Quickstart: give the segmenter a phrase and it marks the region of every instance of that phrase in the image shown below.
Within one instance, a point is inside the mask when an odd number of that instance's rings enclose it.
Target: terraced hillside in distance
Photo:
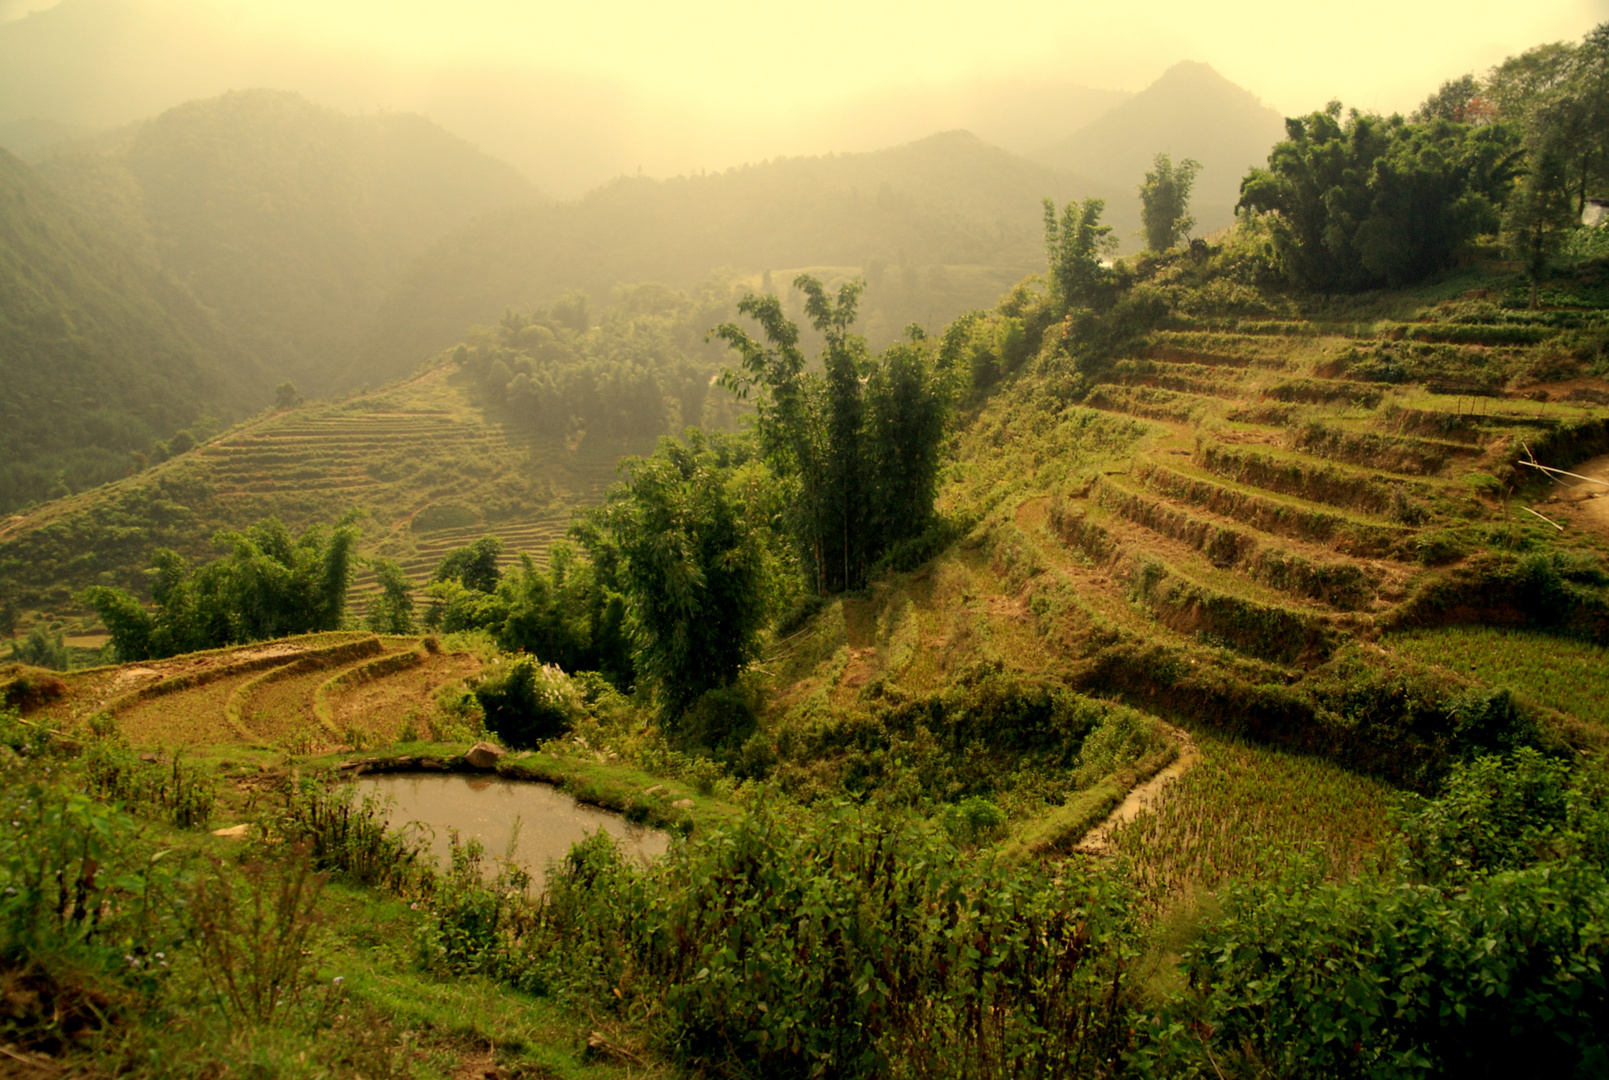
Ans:
[[[154,547],[169,546],[195,561],[215,556],[211,538],[218,530],[242,529],[269,515],[278,515],[294,532],[361,508],[362,553],[397,559],[414,580],[424,581],[446,551],[487,534],[503,538],[506,561],[525,551],[541,562],[549,545],[564,534],[574,508],[601,500],[621,455],[651,447],[583,444],[576,449],[509,431],[472,403],[449,363],[395,386],[335,403],[319,403],[259,417],[143,473],[0,521],[0,578],[16,590],[18,607],[60,614],[74,611],[74,594],[92,583],[114,584],[144,592],[142,572]],[[366,568],[357,579],[355,611],[373,578]]]
[[[1282,309],[1241,317],[1182,305],[1116,355],[1081,371],[1058,345],[1063,328],[1049,324],[1042,347],[980,403],[962,431],[939,503],[965,535],[938,559],[831,605],[777,643],[761,670],[773,692],[764,722],[782,750],[775,777],[797,794],[899,782],[867,771],[873,745],[921,776],[932,761],[988,757],[988,740],[939,749],[928,742],[954,710],[976,708],[974,688],[1002,679],[1120,702],[1158,721],[1180,756],[1149,785],[1145,768],[1127,769],[1124,802],[1075,769],[1050,786],[1031,774],[998,773],[988,796],[1020,824],[1015,837],[1039,853],[1120,852],[1135,860],[1150,901],[1165,909],[1248,871],[1271,844],[1317,845],[1339,877],[1356,873],[1387,834],[1393,789],[1433,787],[1457,737],[1520,712],[1539,719],[1544,742],[1583,749],[1607,744],[1602,612],[1572,600],[1577,583],[1600,585],[1609,544],[1609,385],[1580,357],[1582,332],[1602,333],[1609,314],[1587,303],[1533,313],[1500,304],[1456,281],[1384,300],[1389,310],[1335,320]],[[1032,307],[1009,301],[972,328],[973,369],[993,363],[1001,325],[1032,323]],[[1580,474],[1550,480],[1530,462]],[[1096,805],[1118,813],[1094,832]]]
[[[463,682],[480,671],[481,659],[472,651],[445,647],[435,637],[382,637],[359,633],[335,633],[284,639],[156,661],[64,673],[52,699],[33,713],[34,721],[65,732],[81,731],[91,717],[111,717],[120,733],[137,747],[169,750],[239,746],[303,755],[355,750],[402,741],[461,737]]]

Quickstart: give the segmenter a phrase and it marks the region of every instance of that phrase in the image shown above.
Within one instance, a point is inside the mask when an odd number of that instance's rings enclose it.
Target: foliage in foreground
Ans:
[[[1298,866],[1269,881],[1246,881],[1230,889],[1223,918],[1208,929],[1185,963],[1189,979],[1200,995],[1200,1021],[1163,1029],[1144,1056],[1162,1074],[1203,1068],[1202,1050],[1252,1073],[1299,1077],[1412,1077],[1501,1075],[1520,1059],[1538,1076],[1600,1076],[1609,1063],[1609,782],[1601,762],[1574,769],[1523,748],[1511,759],[1483,758],[1455,769],[1441,798],[1422,802],[1402,822],[1408,840],[1399,872],[1324,884],[1315,865]]]
[[[522,917],[511,900],[498,910],[494,889],[465,880],[464,886],[488,890],[480,899],[441,898],[424,933],[443,970],[486,970],[526,986],[560,988],[610,1003],[628,1016],[652,1014],[663,1040],[683,1062],[719,1071],[772,1076],[1107,1076],[1129,1033],[1120,980],[1134,932],[1117,878],[1067,869],[1059,876],[961,853],[935,828],[874,810],[843,808],[797,821],[761,809],[730,829],[675,847],[661,864],[645,869],[626,862],[603,833],[578,846],[552,877],[540,915]]]

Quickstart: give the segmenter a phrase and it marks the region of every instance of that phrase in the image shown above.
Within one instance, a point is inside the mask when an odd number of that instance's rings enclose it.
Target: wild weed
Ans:
[[[320,924],[319,904],[324,880],[315,870],[305,844],[280,852],[272,861],[247,861],[236,874],[216,858],[191,889],[188,906],[201,968],[225,1013],[237,1022],[271,1024],[282,1010],[300,1007],[316,979],[308,953]]]
[[[309,781],[293,789],[278,819],[269,830],[290,843],[305,843],[317,870],[341,870],[354,880],[401,895],[428,895],[435,887],[436,875],[422,836],[388,831],[380,802],[370,796],[357,803],[350,787],[327,788]]]
[[[101,798],[117,801],[138,812],[152,813],[167,819],[180,828],[204,828],[209,824],[216,801],[216,782],[199,768],[184,764],[181,752],[176,750],[167,765],[143,760],[112,737],[91,742],[82,758],[81,764],[87,787]]]

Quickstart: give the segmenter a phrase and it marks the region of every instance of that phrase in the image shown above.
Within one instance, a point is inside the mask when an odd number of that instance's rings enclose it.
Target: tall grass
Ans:
[[[1218,891],[1232,880],[1260,874],[1292,851],[1315,851],[1328,875],[1345,878],[1367,866],[1390,831],[1387,815],[1394,798],[1390,789],[1378,781],[1354,774],[1320,758],[1290,754],[1260,746],[1198,735],[1202,759],[1171,786],[1158,802],[1111,832],[1113,852],[1126,857],[1145,906],[1158,911],[1196,893]]]
[[[1404,631],[1386,638],[1388,646],[1417,660],[1467,675],[1489,686],[1508,686],[1547,706],[1601,724],[1609,724],[1609,649],[1535,631],[1476,625]]]

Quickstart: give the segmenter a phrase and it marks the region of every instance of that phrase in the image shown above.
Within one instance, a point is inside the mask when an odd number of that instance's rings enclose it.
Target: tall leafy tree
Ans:
[[[738,309],[759,323],[765,339],[762,344],[736,324],[723,324],[714,332],[738,352],[741,366],[725,373],[723,383],[741,397],[755,399],[757,434],[763,456],[786,491],[787,520],[813,589],[825,593],[860,587],[873,564],[899,542],[925,529],[932,517],[932,500],[949,390],[930,364],[931,346],[918,335],[874,359],[861,336],[851,332],[862,282],[842,284],[834,298],[815,278],[802,274],[793,284],[806,295],[805,311],[824,340],[820,372],[807,371],[797,326],[786,317],[776,296],[747,296]]]
[[[663,714],[672,721],[705,692],[728,685],[758,653],[771,595],[771,557],[767,542],[768,522],[773,510],[774,490],[759,463],[747,461],[730,440],[709,440],[694,430],[686,443],[664,438],[654,456],[626,461],[624,482],[612,489],[604,506],[587,512],[581,540],[601,557],[618,559],[639,673],[648,677],[659,691]]]
[[[375,558],[370,560],[380,586],[380,593],[370,600],[365,616],[365,622],[369,629],[377,633],[392,634],[412,634],[416,628],[412,591],[413,587],[400,564],[391,559]]]
[[[1497,226],[1499,207],[1520,165],[1519,138],[1510,126],[1499,124],[1476,127],[1439,120],[1413,125],[1402,119],[1351,112],[1343,121],[1341,103],[1332,101],[1324,111],[1287,121],[1287,139],[1274,147],[1267,168],[1253,170],[1242,183],[1240,209],[1269,213],[1277,261],[1289,281],[1307,288],[1346,291],[1413,282],[1447,265],[1462,243]]]
[[[1155,156],[1153,169],[1147,172],[1140,188],[1142,226],[1149,250],[1160,253],[1171,249],[1194,228],[1195,220],[1188,213],[1190,195],[1194,180],[1201,167],[1194,159],[1186,158],[1175,167],[1168,154],[1160,153]]]
[[[487,535],[467,546],[450,550],[438,565],[434,580],[438,582],[455,581],[469,589],[485,593],[495,592],[501,579],[499,564],[504,545],[501,539],[493,535]]]
[[[1555,43],[1527,51],[1495,68],[1488,77],[1486,91],[1505,119],[1521,127],[1531,156],[1551,158],[1543,172],[1570,193],[1577,216],[1591,195],[1609,188],[1609,22],[1597,26],[1579,44]]]
[[[1570,197],[1566,157],[1551,145],[1545,144],[1532,150],[1526,170],[1510,199],[1504,223],[1504,239],[1510,255],[1520,262],[1530,282],[1530,307],[1535,310],[1539,301],[1540,282],[1568,230],[1575,224],[1577,217]]]
[[[1043,201],[1044,229],[1053,297],[1063,307],[1103,308],[1114,298],[1117,288],[1114,274],[1103,262],[1103,256],[1115,251],[1117,241],[1111,235],[1112,227],[1099,223],[1105,207],[1104,199],[1092,198],[1066,204],[1059,216],[1054,202],[1048,198]]]

